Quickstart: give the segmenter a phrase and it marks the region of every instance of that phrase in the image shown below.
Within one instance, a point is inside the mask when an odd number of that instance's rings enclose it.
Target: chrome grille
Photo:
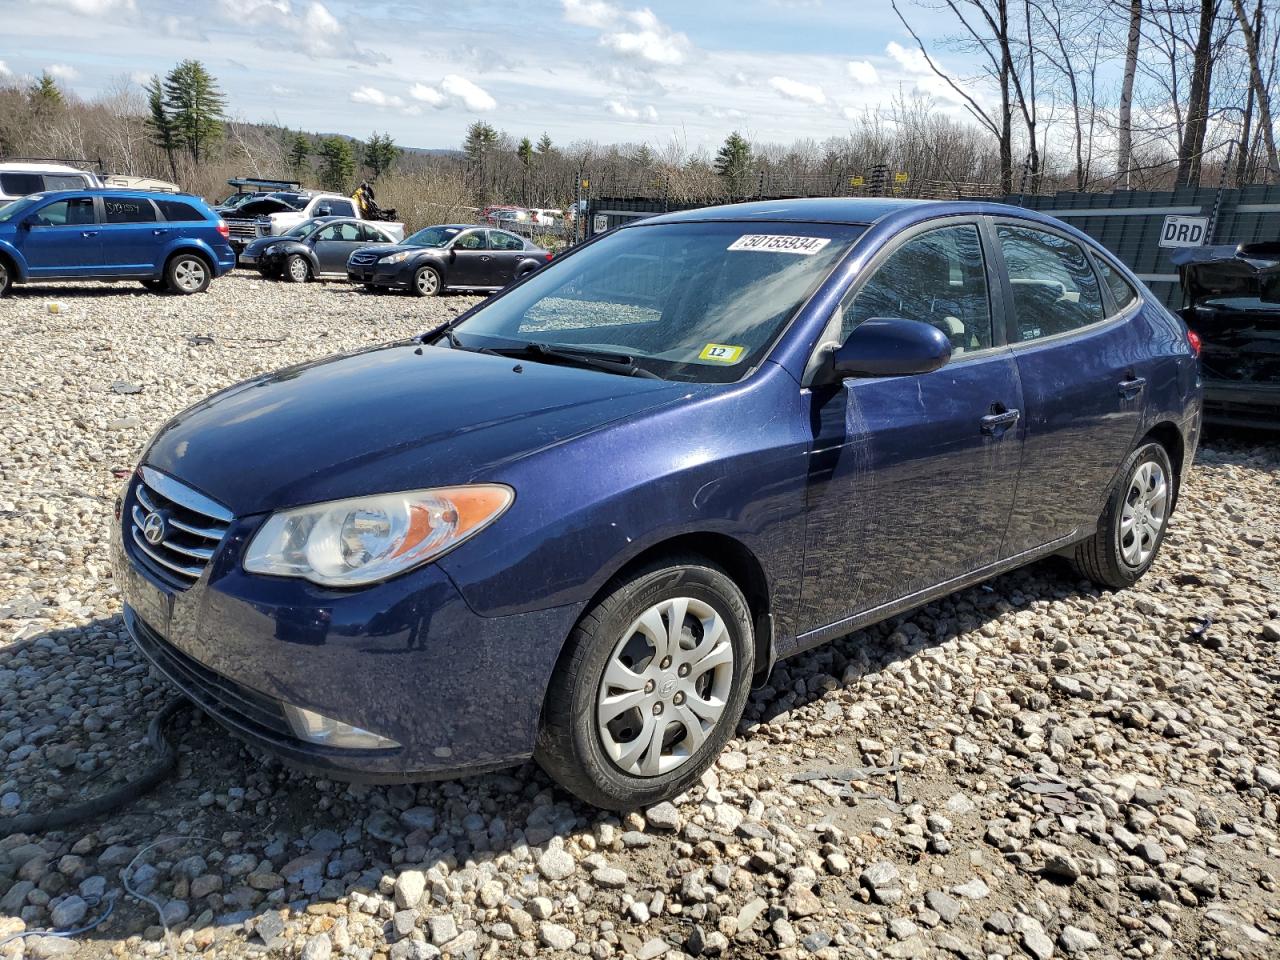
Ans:
[[[259,230],[257,221],[253,220],[238,220],[232,219],[226,221],[231,236],[241,239],[250,240],[256,239],[259,235]]]
[[[354,252],[349,259],[349,263],[353,264],[366,265],[375,263],[379,258],[380,254],[374,253],[370,253]]]
[[[233,519],[233,515],[221,505],[168,476],[144,465],[134,480],[128,503],[127,536],[137,558],[161,578],[180,588],[188,586],[200,576]]]

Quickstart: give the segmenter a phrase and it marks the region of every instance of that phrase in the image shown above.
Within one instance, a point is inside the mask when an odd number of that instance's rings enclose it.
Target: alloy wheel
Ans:
[[[1168,505],[1168,484],[1163,470],[1159,464],[1147,460],[1139,466],[1132,477],[1121,512],[1119,524],[1119,545],[1123,559],[1130,567],[1137,568],[1146,563],[1155,551],[1161,531],[1167,519]]]
[[[418,291],[425,296],[431,296],[437,292],[439,285],[439,277],[435,272],[429,269],[422,269],[417,275],[415,280]]]
[[[206,280],[206,270],[202,262],[194,258],[188,258],[180,261],[175,265],[174,274],[174,281],[180,289],[189,292],[199,290]]]
[[[663,600],[642,613],[627,629],[611,653],[597,694],[596,715],[601,743],[608,757],[623,771],[632,775],[650,777],[666,774],[687,762],[698,750],[721,719],[732,685],[734,653],[725,618],[706,602],[688,596]]]
[[[291,279],[295,282],[305,282],[308,278],[308,267],[305,261],[300,257],[295,257],[289,261],[289,270]]]

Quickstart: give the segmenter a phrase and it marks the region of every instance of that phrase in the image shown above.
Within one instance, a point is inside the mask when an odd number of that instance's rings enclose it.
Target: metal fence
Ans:
[[[1169,259],[1169,250],[1158,245],[1166,215],[1208,217],[1210,222],[1205,244],[1237,244],[1280,239],[1280,186],[1252,186],[1230,189],[1188,188],[1170,191],[1118,191],[1110,193],[1059,192],[1052,195],[1011,195],[1004,197],[964,197],[968,199],[998,200],[1056,216],[1100,242],[1139,276],[1168,306],[1181,306],[1181,294],[1177,271]],[[589,236],[626,222],[664,212],[693,208],[700,204],[676,204],[648,198],[614,198],[593,199],[588,208],[587,225]],[[765,197],[760,199],[794,199],[790,197]]]

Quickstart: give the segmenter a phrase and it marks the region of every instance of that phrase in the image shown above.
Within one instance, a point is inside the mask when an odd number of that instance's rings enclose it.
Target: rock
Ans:
[[[88,905],[84,899],[77,895],[73,895],[66,898],[51,910],[50,919],[54,928],[59,930],[76,928],[85,917],[88,911]]]
[[[962,908],[961,902],[943,891],[930,891],[925,894],[925,902],[928,908],[936,912],[943,921],[951,923],[960,915]]]
[[[544,852],[539,859],[537,864],[539,872],[546,878],[553,881],[566,879],[576,871],[576,865],[571,854],[560,848],[551,848]]]
[[[756,920],[768,907],[767,901],[760,897],[755,897],[744,905],[740,910],[736,918],[736,928],[739,934],[749,930]]]
[[[1275,793],[1280,793],[1280,772],[1273,768],[1262,765],[1259,765],[1254,768],[1254,778],[1257,783],[1269,791]]]
[[[1054,944],[1048,936],[1039,921],[1024,914],[1018,914],[1014,919],[1014,927],[1019,933],[1021,942],[1025,950],[1037,960],[1048,960],[1054,955]]]
[[[566,927],[550,922],[544,922],[540,924],[538,933],[540,942],[545,946],[555,950],[567,951],[571,949],[577,941],[576,935]]]
[[[26,946],[26,957],[30,960],[53,960],[57,958],[69,957],[77,951],[78,945],[74,939],[49,936],[27,937],[24,942]]]
[[[651,938],[644,943],[636,953],[636,960],[655,960],[669,951],[670,947],[666,941],[660,938]]]
[[[1262,628],[1262,635],[1263,639],[1273,642],[1280,642],[1280,619],[1275,619],[1264,624]]]
[[[421,830],[430,832],[435,830],[437,826],[437,816],[432,808],[418,806],[402,811],[399,815],[400,822],[407,828],[414,831]]]
[[[645,819],[648,826],[657,830],[672,831],[679,831],[683,821],[676,807],[671,802],[662,802],[645,811]]]
[[[423,872],[416,870],[406,870],[399,874],[395,881],[394,888],[394,898],[396,906],[402,909],[416,908],[423,896],[426,886],[426,878]]]
[[[1077,954],[1101,949],[1101,943],[1096,934],[1071,925],[1065,925],[1058,935],[1058,944],[1067,954]]]
[[[916,935],[919,931],[918,926],[910,920],[905,918],[895,918],[889,922],[888,929],[891,936],[898,940],[903,940]]]
[[[458,928],[454,917],[448,913],[431,917],[428,922],[430,943],[438,947],[452,940],[458,936]]]
[[[822,912],[822,902],[812,891],[810,887],[803,883],[794,883],[788,888],[784,901],[784,903],[791,918],[801,918],[810,916]]]
[[[608,889],[618,889],[626,886],[628,879],[626,872],[617,868],[606,866],[602,866],[593,871],[591,875],[593,881],[597,886]]]
[[[976,900],[985,898],[990,894],[990,890],[986,883],[979,877],[975,877],[968,882],[951,888],[950,893],[963,898]]]
[[[330,960],[333,952],[333,947],[329,936],[323,932],[308,938],[301,952],[301,960]]]

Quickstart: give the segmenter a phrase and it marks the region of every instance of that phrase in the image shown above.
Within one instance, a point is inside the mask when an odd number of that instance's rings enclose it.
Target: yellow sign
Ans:
[[[589,189],[590,185],[589,179],[584,179],[581,181],[583,190]]]
[[[858,175],[849,177],[849,185],[853,187],[858,187],[863,186],[865,182],[863,176]]]
[[[895,183],[904,183],[908,182],[908,174],[904,172],[897,172],[894,176]]]
[[[713,343],[708,343],[699,354],[699,359],[728,364],[736,363],[741,357],[745,347],[737,345],[728,345]]]

